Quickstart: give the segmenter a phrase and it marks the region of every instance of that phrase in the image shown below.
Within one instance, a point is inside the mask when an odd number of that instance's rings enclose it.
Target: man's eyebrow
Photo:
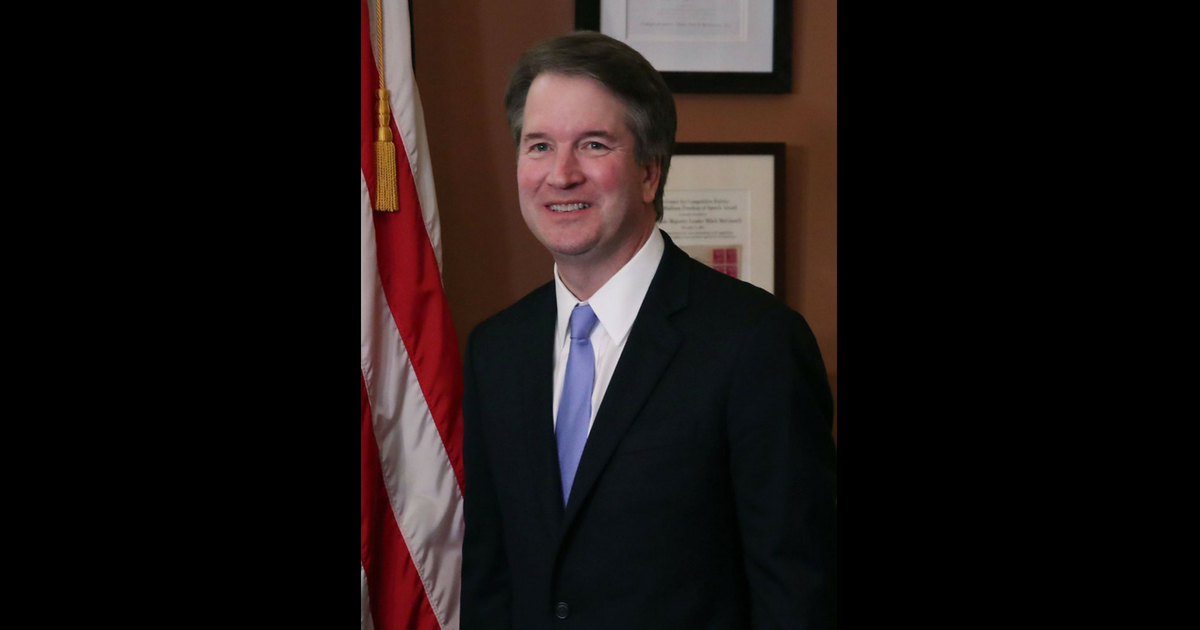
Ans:
[[[592,130],[584,132],[579,135],[579,139],[597,137],[611,140],[616,136],[606,130]],[[543,132],[531,132],[522,135],[522,142],[527,142],[533,140],[544,140],[549,139],[548,134]]]

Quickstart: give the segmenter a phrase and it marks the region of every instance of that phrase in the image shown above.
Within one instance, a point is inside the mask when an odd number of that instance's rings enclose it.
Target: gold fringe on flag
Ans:
[[[374,144],[376,169],[376,211],[397,211],[399,207],[397,189],[397,179],[395,149],[390,126],[389,90],[387,90],[383,68],[383,50],[382,9],[380,1],[376,0],[377,30],[378,50],[377,65],[379,73],[377,138]]]
[[[397,190],[397,180],[395,148],[390,127],[390,109],[388,103],[388,89],[378,89],[379,99],[378,114],[379,124],[375,143],[376,180],[377,184],[376,211],[395,211],[399,209]]]

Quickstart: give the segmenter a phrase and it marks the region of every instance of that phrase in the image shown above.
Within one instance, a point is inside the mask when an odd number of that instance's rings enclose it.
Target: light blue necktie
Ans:
[[[595,369],[594,353],[590,340],[590,334],[598,319],[589,305],[580,304],[575,307],[570,317],[570,347],[556,425],[556,433],[564,502],[568,499],[574,478],[588,434]]]

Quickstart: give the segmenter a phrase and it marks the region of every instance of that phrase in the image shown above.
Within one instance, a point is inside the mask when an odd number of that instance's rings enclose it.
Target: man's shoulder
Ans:
[[[534,290],[506,308],[487,318],[475,327],[470,335],[472,339],[489,337],[497,335],[506,337],[526,329],[535,321],[548,316],[553,318],[555,301],[554,282],[550,281]]]
[[[664,231],[665,249],[656,281],[660,282],[658,292],[664,296],[669,304],[687,302],[692,308],[711,309],[728,313],[732,311],[749,311],[760,312],[764,309],[787,308],[785,304],[774,295],[754,285],[716,270],[693,258],[675,244]]]
[[[702,263],[689,258],[687,262],[688,270],[687,308],[676,315],[675,321],[693,333],[702,334],[706,340],[726,339],[732,341],[756,338],[781,338],[797,335],[807,344],[813,341],[813,333],[805,318],[781,298],[757,286],[717,271]]]
[[[749,315],[777,310],[788,311],[792,310],[778,297],[757,286],[717,271],[700,262],[689,258],[688,263],[690,267],[690,297],[695,307],[714,310],[731,315],[738,313]]]

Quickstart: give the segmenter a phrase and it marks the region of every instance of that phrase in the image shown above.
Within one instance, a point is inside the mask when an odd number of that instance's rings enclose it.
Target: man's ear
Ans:
[[[658,190],[659,182],[661,175],[661,159],[656,159],[651,162],[641,167],[644,169],[643,192],[643,201],[646,203],[653,203],[656,197]]]

